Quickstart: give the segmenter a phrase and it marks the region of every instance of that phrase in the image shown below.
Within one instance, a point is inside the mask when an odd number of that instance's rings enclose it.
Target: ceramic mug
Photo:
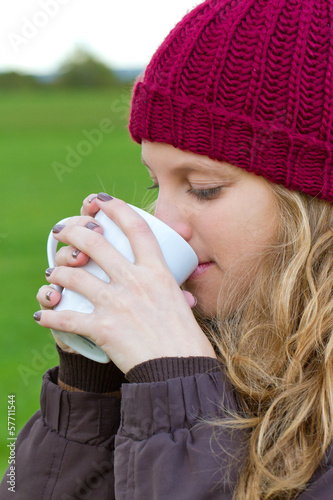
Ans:
[[[179,234],[167,225],[152,215],[137,207],[128,205],[134,210],[148,223],[159,244],[168,267],[180,287],[184,283],[198,265],[197,256],[191,247]],[[90,339],[82,335],[52,330],[55,335],[67,345],[82,355],[100,363],[108,363],[110,359],[103,350]],[[132,263],[136,262],[128,239],[118,226],[100,210],[96,215],[95,219],[103,229],[103,235],[110,244]],[[61,294],[61,299],[54,311],[69,310],[86,313],[92,313],[95,307],[89,300],[80,294],[69,289],[57,287]],[[81,267],[105,282],[109,282],[110,278],[91,258],[87,264]],[[55,257],[58,243],[51,230],[47,245],[47,252],[49,267],[55,267]],[[66,218],[57,223],[64,224],[71,218]]]

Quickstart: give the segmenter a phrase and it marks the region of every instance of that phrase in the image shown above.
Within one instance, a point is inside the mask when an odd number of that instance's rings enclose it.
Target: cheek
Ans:
[[[219,302],[218,309],[227,315],[234,311],[246,295],[249,285],[256,275],[258,267],[263,260],[266,251],[276,239],[278,228],[277,205],[271,192],[264,192],[260,191],[250,199],[237,193],[237,199],[233,199],[228,204],[224,199],[219,209],[205,214],[205,220],[197,219],[198,224],[200,220],[201,238],[209,252],[209,256],[216,261],[218,265],[212,274],[202,281],[191,285],[191,291],[198,299],[198,307],[203,314],[214,315],[217,309],[217,303]]]
[[[227,216],[220,220],[219,227],[216,227],[212,241],[215,253],[221,268],[225,272],[230,271],[232,275],[238,276],[244,273],[248,274],[251,268],[261,261],[262,256],[271,245],[276,241],[278,229],[278,225],[276,213],[269,204],[265,204],[263,210],[259,212],[255,210],[250,211],[245,207],[234,212],[232,217]]]
[[[272,243],[276,236],[278,228],[278,208],[276,199],[270,188],[266,185],[264,181],[256,181],[255,186],[256,189],[250,189],[240,197],[241,201],[234,221],[234,234],[238,234],[238,245],[250,253],[254,251],[259,252],[263,250]]]

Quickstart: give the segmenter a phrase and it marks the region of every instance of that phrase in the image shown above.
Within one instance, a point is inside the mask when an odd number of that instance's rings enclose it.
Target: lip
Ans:
[[[200,276],[206,272],[215,264],[213,261],[208,261],[210,262],[205,262],[199,263],[199,265],[197,267],[189,277],[188,280],[191,280],[196,278]]]

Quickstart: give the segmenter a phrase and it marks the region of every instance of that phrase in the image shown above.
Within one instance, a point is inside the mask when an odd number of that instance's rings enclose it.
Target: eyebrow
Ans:
[[[187,172],[196,171],[202,171],[202,169],[210,169],[214,173],[226,173],[229,171],[234,170],[235,167],[233,165],[220,162],[217,164],[210,163],[210,164],[203,162],[197,160],[197,164],[192,161],[185,161],[177,165],[176,168],[181,171]],[[152,170],[141,155],[141,160],[142,164],[146,166],[151,172]]]

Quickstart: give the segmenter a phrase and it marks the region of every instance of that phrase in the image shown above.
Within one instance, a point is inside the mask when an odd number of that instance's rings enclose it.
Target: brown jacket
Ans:
[[[224,373],[219,368],[208,372],[170,378],[166,380],[123,384],[121,398],[105,395],[95,392],[69,392],[57,385],[59,371],[57,367],[50,370],[44,375],[41,396],[41,408],[28,422],[19,434],[16,444],[15,484],[15,494],[8,490],[8,472],[4,477],[0,487],[0,500],[72,500],[76,499],[105,500],[231,500],[241,458],[239,454],[244,437],[242,433],[220,431],[218,435],[202,419],[222,418],[227,410],[237,411],[237,403],[234,391]],[[328,454],[324,464],[317,472],[312,483],[306,491],[299,496],[299,500],[333,500],[333,454]]]

